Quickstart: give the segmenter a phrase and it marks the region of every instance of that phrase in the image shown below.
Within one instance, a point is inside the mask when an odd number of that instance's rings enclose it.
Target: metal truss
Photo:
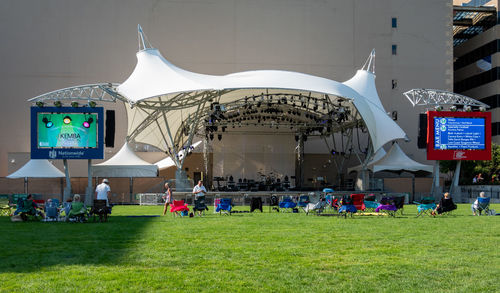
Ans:
[[[478,101],[469,97],[454,93],[446,91],[433,89],[413,89],[402,94],[412,103],[413,106],[424,106],[453,105],[457,105],[490,108],[487,104]]]
[[[68,101],[83,100],[87,101],[116,102],[116,100],[120,100],[125,102],[129,101],[124,97],[119,94],[116,89],[119,84],[115,83],[101,83],[99,84],[93,84],[76,86],[57,90],[29,99],[28,101],[33,102],[43,102],[49,100],[59,101],[68,100]]]

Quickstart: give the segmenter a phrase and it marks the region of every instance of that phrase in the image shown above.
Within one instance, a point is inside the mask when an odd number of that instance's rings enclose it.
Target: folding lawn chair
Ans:
[[[11,206],[10,208],[9,201],[9,197],[7,194],[4,194],[0,195],[0,216],[10,216],[12,213]]]
[[[433,214],[432,213],[436,207],[436,205],[433,197],[423,197],[420,202],[418,202],[414,201],[414,202],[417,206],[417,217],[421,216],[422,215],[427,215],[431,216]]]
[[[383,212],[389,215],[390,216],[395,217],[397,210],[398,210],[397,207],[394,202],[394,198],[392,197],[383,197],[380,204],[375,210],[375,212]]]
[[[77,201],[73,201],[72,203],[71,201],[71,207],[66,217],[70,222],[77,222],[81,223],[86,222],[88,218],[88,214],[86,206],[81,202]]]
[[[403,195],[398,195],[393,197],[394,205],[395,205],[397,209],[396,213],[401,213],[399,214],[403,215],[404,207],[405,196]]]
[[[317,215],[321,214],[327,205],[326,199],[322,198],[320,198],[319,202],[315,204],[311,203],[308,203],[307,206],[303,208],[303,209],[307,216],[310,212],[311,212],[315,211]]]
[[[48,200],[45,206],[45,221],[58,221],[59,219],[59,215],[58,204],[52,199],[50,200]]]
[[[353,216],[353,214],[357,212],[357,210],[350,195],[345,195],[342,197],[341,204],[338,211],[340,216],[341,215],[345,217],[343,218],[347,218],[347,216]]]
[[[99,200],[95,199],[93,202],[93,206],[90,210],[90,215],[93,215],[93,219],[94,223],[96,220],[96,216],[100,217],[99,218],[99,222],[107,222],[108,217],[109,209],[107,206],[107,202],[104,198],[104,200]]]
[[[291,212],[297,205],[290,196],[283,196],[282,200],[279,203],[279,207],[282,211],[283,212]]]
[[[379,204],[376,200],[376,196],[372,194],[365,196],[364,200],[365,208],[365,212],[374,212],[375,210],[379,205]]]
[[[202,216],[206,210],[207,212],[208,210],[208,208],[206,204],[205,203],[205,196],[200,196],[194,200],[194,205],[193,210],[196,214],[197,211],[200,216]]]
[[[222,198],[216,209],[216,212],[219,212],[222,216],[222,214],[231,215],[232,206],[232,202],[231,198]]]
[[[299,198],[297,205],[297,206],[301,208],[305,208],[307,205],[308,204],[310,203],[310,199],[309,195],[301,195]]]
[[[277,210],[278,213],[279,211],[279,203],[278,196],[274,195],[273,195],[270,197],[269,212],[271,212],[271,210]]]
[[[490,207],[489,209],[490,203],[490,198],[488,197],[478,197],[477,200],[477,205],[476,207],[474,203],[472,206],[472,211],[477,215],[490,215]]]
[[[263,211],[262,206],[262,198],[260,197],[252,197],[251,199],[250,208],[250,212],[252,212],[256,210],[260,210],[262,214]]]
[[[173,213],[174,216],[181,216],[183,212],[188,212],[189,210],[188,206],[184,202],[184,200],[174,200],[172,206],[171,204],[170,212]]]
[[[365,194],[351,194],[351,198],[354,206],[355,206],[358,211],[364,211],[366,207],[365,208],[364,199]]]

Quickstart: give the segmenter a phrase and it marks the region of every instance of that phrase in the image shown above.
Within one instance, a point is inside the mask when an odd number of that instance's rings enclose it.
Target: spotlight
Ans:
[[[487,109],[483,106],[479,107],[479,109],[480,112],[485,112],[486,110]]]
[[[220,142],[222,138],[222,134],[218,134],[217,137]]]
[[[467,105],[468,106],[464,106],[464,111],[467,112],[471,112],[472,110],[471,106]]]
[[[295,135],[295,141],[298,142],[299,140],[299,136],[297,135]]]
[[[72,100],[71,105],[72,107],[77,108],[79,104],[77,103],[79,102],[73,101]]]
[[[41,101],[37,101],[36,104],[36,106],[40,107],[40,108],[44,106],[44,103]]]
[[[443,109],[443,107],[439,105],[435,107],[435,110],[438,111],[442,111]]]
[[[53,122],[49,121],[48,118],[45,117],[41,120],[45,123],[45,127],[47,128],[51,128],[53,126]]]
[[[214,138],[214,134],[212,133],[211,132],[209,136],[210,140],[213,140]]]
[[[95,101],[91,101],[88,103],[89,107],[93,108],[96,107],[97,103]]]
[[[71,122],[72,120],[69,116],[65,116],[63,119],[63,123],[66,124],[72,123]]]
[[[83,126],[86,128],[89,128],[92,122],[93,122],[93,118],[91,116],[88,120],[83,122]]]
[[[337,154],[336,153],[336,152],[333,148],[331,151],[332,156],[333,155]]]
[[[455,106],[451,106],[450,109],[451,112],[456,112],[457,111],[457,107]]]
[[[54,104],[55,107],[62,107],[62,105],[61,101],[55,101]]]

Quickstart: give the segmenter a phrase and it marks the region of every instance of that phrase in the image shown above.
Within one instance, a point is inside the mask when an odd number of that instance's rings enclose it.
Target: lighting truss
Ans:
[[[61,89],[40,95],[36,97],[30,99],[27,101],[34,102],[52,100],[57,101],[61,101],[65,100],[72,101],[78,100],[108,102],[116,102],[116,100],[120,100],[124,102],[128,102],[128,100],[117,92],[116,88],[120,84],[114,83],[102,83],[96,84],[83,85]]]
[[[466,96],[446,91],[433,89],[413,89],[402,94],[410,101],[413,106],[427,106],[450,105],[458,105],[476,107],[491,108],[486,104]]]

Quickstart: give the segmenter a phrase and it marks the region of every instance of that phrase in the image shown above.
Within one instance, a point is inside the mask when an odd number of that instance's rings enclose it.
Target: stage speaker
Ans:
[[[427,115],[426,113],[423,113],[419,114],[419,123],[418,134],[417,145],[419,149],[425,149],[427,146]]]
[[[108,147],[114,147],[115,133],[115,111],[113,110],[106,110],[106,120],[105,141],[105,146]]]

